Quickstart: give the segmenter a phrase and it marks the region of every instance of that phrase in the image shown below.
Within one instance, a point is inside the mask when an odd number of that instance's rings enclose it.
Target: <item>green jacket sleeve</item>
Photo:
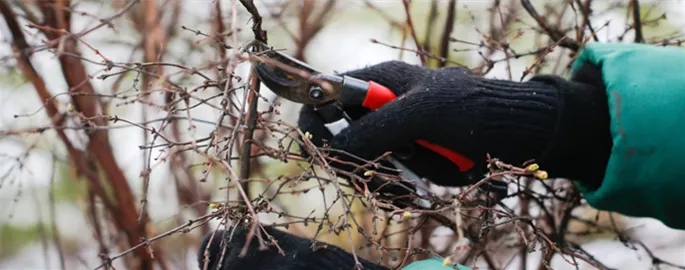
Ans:
[[[597,209],[615,212],[628,216],[654,218],[675,229],[685,229],[685,200],[681,197],[685,189],[685,49],[674,47],[665,47],[642,44],[623,44],[589,43],[579,54],[571,70],[576,71],[582,64],[591,63],[600,67],[608,96],[613,144],[602,185],[596,189],[590,189],[577,182],[576,184],[589,204]]]

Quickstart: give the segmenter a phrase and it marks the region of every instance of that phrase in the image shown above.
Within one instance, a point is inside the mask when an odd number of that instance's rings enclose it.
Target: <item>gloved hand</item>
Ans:
[[[391,61],[344,73],[355,78],[374,81],[391,89],[398,97],[378,110],[371,112],[360,106],[345,103],[345,109],[354,122],[333,138],[311,106],[303,105],[299,117],[298,127],[313,134],[312,141],[320,147],[324,141],[332,148],[342,150],[368,160],[373,160],[387,151],[406,152],[407,145],[414,149],[412,155],[403,161],[408,168],[436,184],[444,186],[464,186],[480,180],[487,169],[487,155],[517,166],[533,158],[551,177],[572,178],[596,187],[601,182],[611,146],[607,100],[599,68],[590,64],[582,68],[569,80],[555,76],[537,76],[525,82],[489,79],[469,74],[465,69],[453,67],[430,69],[397,61]],[[463,155],[475,163],[472,167],[459,166],[434,152],[415,143],[416,138],[443,146]],[[351,170],[351,166],[338,165],[340,169]]]
[[[636,44],[589,44],[573,66],[574,75],[568,80],[553,76],[538,76],[527,82],[512,82],[478,78],[454,68],[430,70],[397,62],[389,62],[346,73],[351,76],[381,83],[402,96],[376,112],[369,112],[359,107],[348,107],[347,111],[357,121],[333,139],[307,105],[301,110],[299,127],[314,134],[313,142],[320,144],[322,139],[327,138],[334,148],[342,149],[369,159],[385,151],[399,148],[421,138],[446,146],[473,159],[477,163],[469,172],[483,170],[485,152],[514,164],[533,157],[553,177],[568,178],[577,181],[590,204],[599,209],[630,215],[657,218],[673,228],[685,229],[680,194],[684,188],[684,172],[679,167],[684,149],[685,117],[679,117],[685,102],[684,80],[681,74],[685,53],[682,49]],[[238,229],[223,260],[222,269],[348,269],[354,264],[350,254],[336,247],[311,252],[310,241],[267,228],[287,253],[287,257],[279,256],[273,247],[260,254],[254,241],[246,258],[237,257],[244,243],[245,229]],[[472,180],[440,156],[422,150],[416,145],[416,153],[404,163],[414,171],[440,185],[455,186],[468,184]],[[207,247],[209,264],[215,266],[221,256],[220,240],[224,233],[217,233],[210,245],[207,236],[198,254],[200,269],[204,266],[204,252]],[[411,264],[402,269],[443,269],[439,260],[429,259]],[[385,269],[372,263],[362,260],[366,269]],[[618,142],[613,150],[612,134]],[[607,100],[607,92],[612,94],[611,100]],[[468,269],[458,264],[457,269]],[[434,116],[447,116],[440,120]]]
[[[249,228],[241,227],[236,227],[235,230],[211,232],[206,235],[197,253],[198,269],[205,270],[260,269],[277,270],[298,270],[302,269],[313,270],[345,270],[354,269],[355,262],[353,255],[339,247],[330,244],[312,251],[312,241],[283,231],[268,227],[264,228],[268,234],[274,238],[286,255],[281,255],[276,247],[271,244],[266,251],[259,251],[258,238],[254,237],[244,258],[239,256],[245,242]],[[425,269],[423,270],[445,270],[454,268],[442,265],[442,261],[438,259],[430,259],[412,263],[401,269],[406,270]],[[358,257],[364,269],[371,270],[389,270],[387,268]],[[471,269],[457,263],[456,269],[463,270]],[[324,243],[317,243],[317,246],[324,246]],[[223,253],[223,261],[218,262]],[[266,235],[262,234],[263,238],[267,239]],[[225,238],[225,242],[221,240]]]
[[[269,227],[265,227],[265,231],[276,241],[285,254],[281,256],[277,247],[270,244],[266,250],[260,252],[257,235],[252,240],[244,258],[239,256],[245,244],[249,228],[239,226],[234,230],[211,232],[206,235],[198,251],[198,269],[207,270],[257,269],[280,270],[291,270],[308,269],[315,270],[354,269],[355,262],[353,255],[338,247],[330,245],[313,250],[311,246],[313,241]],[[363,259],[359,259],[364,269],[375,270],[388,270],[386,268]],[[259,230],[263,238],[269,243],[268,237]],[[317,243],[317,246],[323,246],[325,243]],[[220,263],[219,258],[223,258]]]

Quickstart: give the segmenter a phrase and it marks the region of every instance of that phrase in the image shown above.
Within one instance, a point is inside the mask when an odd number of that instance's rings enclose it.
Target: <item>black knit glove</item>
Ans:
[[[594,66],[584,67],[571,81],[555,76],[537,76],[525,82],[489,79],[472,75],[462,68],[429,69],[396,61],[390,61],[344,74],[363,80],[372,80],[385,86],[395,92],[398,98],[376,111],[370,112],[363,107],[347,104],[344,109],[355,121],[333,138],[311,106],[302,106],[298,126],[313,135],[313,142],[321,147],[324,140],[331,148],[343,150],[368,160],[374,159],[387,151],[404,152],[410,147],[414,153],[402,162],[417,174],[443,186],[465,186],[481,179],[486,171],[486,154],[517,166],[533,158],[551,177],[570,178],[596,187],[601,181],[611,147],[608,105],[600,70]],[[464,171],[447,159],[415,143],[415,139],[423,139],[450,149],[471,159],[476,165]],[[338,164],[339,168],[351,168]]]
[[[211,232],[206,236],[198,250],[198,268],[204,270],[215,270],[250,269],[259,270],[263,269],[274,270],[298,270],[302,269],[315,270],[345,270],[354,269],[355,263],[353,255],[336,246],[317,243],[317,249],[312,249],[312,241],[286,232],[271,228],[265,228],[268,234],[273,237],[285,254],[281,255],[275,246],[269,245],[267,250],[260,251],[257,236],[252,239],[248,251],[244,257],[239,256],[245,244],[249,228],[237,227],[234,230]],[[386,270],[388,269],[358,257],[364,269],[373,270]],[[262,236],[267,242],[271,242],[263,232]],[[220,263],[219,258],[223,258]]]

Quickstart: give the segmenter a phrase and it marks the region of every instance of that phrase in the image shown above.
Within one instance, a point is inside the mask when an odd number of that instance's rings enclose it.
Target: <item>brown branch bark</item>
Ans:
[[[58,127],[63,125],[65,121],[64,115],[59,112],[57,108],[57,103],[48,90],[43,80],[38,74],[29,59],[29,54],[30,48],[26,41],[13,12],[10,7],[5,1],[0,1],[0,9],[13,37],[13,50],[19,54],[18,60],[18,64],[24,75],[34,86],[39,97],[44,103],[45,109],[54,126]],[[86,157],[87,153],[84,153],[75,148],[62,129],[54,129],[65,145],[70,158],[76,166],[78,176],[86,176],[95,187],[99,194],[106,194],[100,183],[100,179],[94,170],[95,164]],[[111,210],[115,209],[115,205],[108,196],[103,196],[102,199],[105,206]]]
[[[260,83],[258,78],[255,73],[251,78],[249,93],[248,98],[248,106],[247,117],[245,122],[246,128],[243,137],[240,159],[240,178],[241,184],[249,197],[248,181],[244,181],[250,178],[250,170],[252,166],[250,159],[252,151],[251,149],[252,141],[257,120],[257,107],[259,99],[257,95],[260,89]]]
[[[257,116],[258,96],[260,89],[260,81],[255,71],[253,71],[251,76],[250,89],[248,89],[248,109],[245,123],[246,127],[243,134],[242,145],[240,157],[240,162],[239,178],[241,185],[247,196],[249,196],[248,181],[242,181],[250,178],[251,158],[251,141],[253,137]],[[253,24],[253,31],[256,39],[266,44],[267,40],[266,32],[261,27],[262,17],[261,17],[252,0],[241,0],[242,5],[248,10],[252,16]],[[262,47],[260,46],[254,46],[255,49]]]
[[[252,16],[253,24],[252,28],[255,38],[260,41],[266,43],[267,41],[267,33],[261,28],[262,22],[262,18],[259,13],[259,12],[255,6],[253,0],[240,0],[241,4],[245,7]]]
[[[13,49],[19,53],[18,63],[22,72],[27,79],[32,82],[40,98],[45,104],[46,111],[54,126],[58,127],[63,125],[65,120],[64,115],[60,114],[57,108],[57,104],[48,90],[42,78],[40,77],[31,63],[29,57],[30,48],[24,37],[20,27],[10,6],[4,1],[0,1],[0,8],[13,38]],[[70,141],[62,129],[54,129],[66,147],[70,159],[75,165],[77,174],[84,176],[89,181],[89,185],[100,198],[102,202],[115,218],[118,228],[127,228],[121,212],[121,204],[115,204],[107,194],[96,169],[97,165],[90,155],[76,149]]]
[[[90,83],[90,77],[86,72],[85,67],[79,59],[81,55],[77,47],[77,40],[68,35],[63,35],[64,31],[70,33],[70,13],[64,12],[61,7],[68,6],[70,1],[39,1],[38,4],[44,17],[45,26],[65,30],[60,32],[50,31],[43,31],[48,38],[54,40],[61,39],[61,48],[66,54],[59,55],[59,60],[65,80],[69,86],[69,92],[73,94],[72,99],[75,110],[91,120],[93,125],[105,128],[108,124],[104,117],[96,117],[102,113],[102,109],[97,106],[101,104],[95,97],[96,91]],[[89,138],[87,148],[105,175],[116,201],[116,207],[112,208],[113,219],[118,228],[126,234],[129,245],[136,246],[146,234],[145,224],[136,222],[138,214],[134,202],[135,198],[125,176],[119,167],[114,156],[110,144],[107,129],[87,129],[90,123],[86,123],[85,131]],[[132,269],[152,269],[153,259],[145,249],[139,249],[136,254],[138,260]]]

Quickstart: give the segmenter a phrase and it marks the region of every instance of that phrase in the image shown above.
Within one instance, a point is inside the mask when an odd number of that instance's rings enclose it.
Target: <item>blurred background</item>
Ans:
[[[84,123],[98,126],[96,119],[106,119],[109,149],[135,199],[130,201],[138,209],[145,208],[148,222],[144,229],[148,238],[161,235],[213,211],[210,203],[226,200],[227,172],[216,168],[206,169],[204,156],[191,151],[178,158],[178,148],[168,146],[150,130],[154,129],[181,142],[205,137],[215,131],[217,120],[222,118],[220,98],[209,98],[223,94],[220,88],[201,88],[207,79],[192,73],[193,67],[214,80],[226,77],[217,61],[228,59],[253,38],[251,15],[238,0],[147,0],[135,1],[113,0],[102,1],[78,0],[59,10],[70,13],[71,33],[80,33],[104,25],[81,36],[76,45],[86,72],[85,82],[66,81],[65,76],[74,65],[65,65],[57,59],[67,45],[57,42],[32,54],[30,61],[52,97],[48,101],[38,93],[35,81],[29,78],[12,45],[16,39],[5,15],[1,23],[0,66],[0,269],[93,269],[102,264],[103,250],[110,258],[130,248],[116,221],[124,217],[112,214],[74,162],[58,130],[62,130],[73,148],[84,153],[84,160],[103,160],[100,152],[88,143],[94,139],[83,128]],[[267,32],[269,44],[326,72],[342,72],[390,60],[399,60],[432,68],[463,65],[492,78],[526,80],[534,74],[549,73],[566,75],[572,58],[570,51],[555,44],[519,1],[461,0],[411,0],[406,7],[403,0],[272,0],[253,3],[263,18],[261,27]],[[596,233],[584,222],[571,222],[568,237],[606,266],[615,269],[652,269],[654,257],[685,266],[685,232],[672,230],[655,220],[600,214],[583,204],[572,212],[602,225],[613,224],[624,235],[645,245],[627,244],[613,232]],[[635,38],[631,4],[635,1],[561,1],[528,0],[546,21],[580,43],[591,37],[587,28],[580,40],[577,25],[592,25],[600,42],[632,42]],[[685,24],[685,1],[668,0],[639,1],[644,42],[679,46]],[[191,230],[174,233],[153,242],[151,248],[170,269],[198,269],[195,256],[202,237],[219,226],[220,220],[214,219]],[[28,44],[38,49],[56,38],[57,30],[29,26],[42,20],[44,9],[61,1],[1,0],[10,7]],[[539,245],[522,259],[512,247],[499,245],[488,250],[490,257],[467,262],[482,269],[541,269],[542,252]],[[293,216],[321,215],[328,206],[319,191],[279,196],[278,206]],[[304,162],[283,162],[264,155],[255,159],[250,176],[256,179],[277,179],[301,174]],[[182,98],[174,97],[181,109],[176,114],[196,121],[178,121],[177,134],[165,128],[163,119],[169,116],[166,79],[192,94],[187,105]],[[272,119],[295,125],[299,105],[276,97],[262,84],[259,111],[268,110],[274,102],[281,103]],[[445,239],[454,232],[443,226],[422,235],[426,246],[444,255],[458,245]],[[140,73],[108,68],[106,62],[128,67],[157,61],[185,66],[162,65],[152,72],[160,75],[146,79]],[[78,107],[67,92],[88,82],[96,93]],[[235,65],[236,85],[249,83],[251,63],[246,61],[228,62]],[[350,250],[348,235],[323,232],[318,239]],[[74,128],[55,128],[46,103],[55,104],[56,111]],[[317,228],[300,224],[288,228],[289,232],[311,237]],[[577,269],[557,254],[548,265],[553,269]],[[254,135],[268,145],[278,144],[279,138],[261,130]],[[357,251],[360,256],[393,264],[369,248]],[[249,190],[253,198],[266,188],[266,182],[255,181]],[[264,223],[280,222],[278,215],[264,213],[260,219]],[[81,112],[86,103],[102,107],[90,116]],[[93,171],[109,180],[111,171],[100,164]],[[245,91],[236,91],[234,103],[244,106]],[[117,198],[117,184],[110,180],[106,193]],[[129,269],[123,258],[113,261],[117,269]],[[597,269],[589,264],[579,261],[578,269]],[[360,236],[351,236],[357,244],[365,240]],[[364,211],[359,208],[359,218],[368,219]],[[435,187],[441,195],[453,192]],[[678,269],[662,263],[660,269]],[[431,53],[416,54],[419,47]],[[578,8],[590,3],[590,11]],[[228,196],[239,197],[234,188]],[[333,211],[342,214],[339,204]],[[555,48],[550,53],[540,48]],[[408,26],[407,13],[413,26]]]

